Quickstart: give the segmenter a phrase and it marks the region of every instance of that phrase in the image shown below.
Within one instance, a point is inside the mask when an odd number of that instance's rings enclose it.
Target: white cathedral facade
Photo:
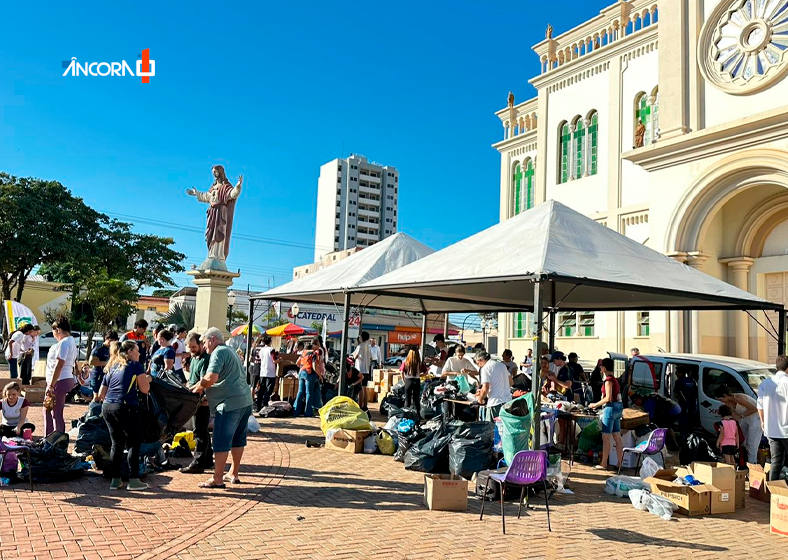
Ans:
[[[541,73],[529,80],[539,93],[531,100],[510,104],[496,113],[503,125],[503,139],[493,145],[501,154],[501,221],[553,198],[632,238],[693,267],[771,301],[788,304],[788,28],[788,0],[621,0],[602,9],[599,16],[559,35],[548,26],[545,40],[532,47],[541,63]],[[627,352],[633,346],[645,351],[695,352],[736,356],[773,363],[776,352],[776,317],[739,311],[643,312],[561,313],[557,321],[556,346],[565,352],[576,351],[585,361],[603,357],[606,351]],[[499,316],[499,348],[511,348],[519,358],[530,345],[531,317],[524,313]]]

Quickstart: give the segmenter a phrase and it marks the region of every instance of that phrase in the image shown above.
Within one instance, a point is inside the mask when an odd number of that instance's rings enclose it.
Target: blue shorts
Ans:
[[[605,434],[620,433],[621,429],[621,419],[623,415],[623,403],[619,402],[614,402],[609,404],[608,404],[603,408],[601,417],[600,418],[600,423],[602,427],[602,433]]]
[[[248,419],[252,412],[252,407],[248,406],[244,408],[231,411],[217,411],[214,420],[213,435],[212,439],[214,452],[227,452],[234,448],[246,447],[247,437]]]

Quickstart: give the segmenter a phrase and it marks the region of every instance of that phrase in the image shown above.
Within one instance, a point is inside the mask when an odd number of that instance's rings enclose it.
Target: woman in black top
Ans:
[[[128,340],[120,344],[117,351],[106,366],[107,372],[104,376],[98,400],[103,400],[102,415],[107,425],[112,443],[110,457],[111,464],[110,473],[111,478],[110,489],[115,491],[123,486],[121,478],[121,464],[125,447],[128,446],[129,481],[127,488],[131,490],[145,490],[149,486],[139,481],[139,453],[141,442],[141,422],[137,394],[137,390],[146,395],[149,390],[151,377],[144,372],[143,366],[139,363],[140,353],[138,346],[134,341]]]

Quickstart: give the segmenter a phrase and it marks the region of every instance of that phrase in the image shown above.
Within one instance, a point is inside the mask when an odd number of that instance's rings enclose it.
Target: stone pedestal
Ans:
[[[227,330],[228,298],[228,289],[232,284],[234,279],[239,277],[240,273],[216,270],[191,270],[186,273],[192,277],[197,289],[195,316],[195,331],[201,334],[211,327],[217,327],[227,338],[229,334]]]

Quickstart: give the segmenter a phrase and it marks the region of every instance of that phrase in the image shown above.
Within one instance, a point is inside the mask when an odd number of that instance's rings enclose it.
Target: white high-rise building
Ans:
[[[333,160],[321,166],[318,188],[315,242],[315,261],[319,261],[327,253],[372,245],[397,232],[398,172],[396,168],[372,162],[362,155],[352,154],[349,158]]]

